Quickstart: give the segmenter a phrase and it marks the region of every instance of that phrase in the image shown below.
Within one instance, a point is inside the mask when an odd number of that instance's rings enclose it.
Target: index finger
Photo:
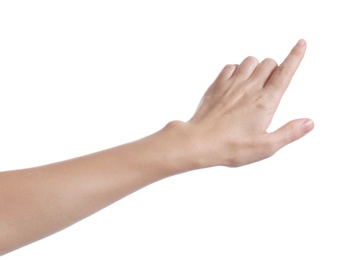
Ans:
[[[273,73],[268,81],[265,85],[265,89],[272,92],[280,98],[281,98],[290,83],[292,78],[300,64],[300,63],[304,56],[306,48],[306,44],[305,40],[301,39],[297,43],[286,58],[276,69]]]

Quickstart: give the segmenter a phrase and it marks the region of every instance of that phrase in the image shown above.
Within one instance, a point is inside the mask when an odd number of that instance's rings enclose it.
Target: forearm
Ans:
[[[28,169],[0,173],[0,255],[42,238],[58,231],[92,214],[127,195],[141,188],[154,182],[181,172],[192,170],[200,167],[193,150],[193,145],[190,141],[188,136],[182,133],[178,123],[171,123],[160,131],[137,141],[85,156],[66,161]]]

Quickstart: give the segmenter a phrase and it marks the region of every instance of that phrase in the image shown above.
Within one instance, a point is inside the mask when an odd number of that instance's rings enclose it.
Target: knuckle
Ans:
[[[281,65],[277,67],[273,75],[273,76],[270,81],[270,84],[276,87],[278,87],[282,85],[286,85],[287,84],[289,80],[287,76],[288,74],[288,68],[286,65],[282,64]]]
[[[222,70],[221,74],[222,72],[222,74],[229,73],[231,71],[235,70],[238,65],[234,64],[226,64]]]
[[[231,69],[237,66],[237,64],[226,64],[225,67],[227,69]]]
[[[277,67],[276,72],[278,74],[283,74],[287,72],[288,71],[288,67],[284,64],[281,64],[281,65]]]
[[[259,63],[258,59],[252,56],[249,56],[244,60],[249,62],[252,63]]]
[[[287,136],[288,140],[285,140],[289,143],[290,143],[296,140],[298,136],[297,129],[294,127],[289,127],[288,130],[288,134]]]
[[[257,97],[255,103],[257,109],[263,109],[261,110],[269,109],[271,104],[269,101],[269,99],[266,94],[262,94],[258,96]]]
[[[261,100],[263,99],[258,99],[256,103],[256,108],[261,110],[265,110],[267,106],[266,105],[265,101]]]
[[[264,63],[273,67],[277,67],[277,63],[274,59],[270,58],[267,58],[263,60],[263,64]]]

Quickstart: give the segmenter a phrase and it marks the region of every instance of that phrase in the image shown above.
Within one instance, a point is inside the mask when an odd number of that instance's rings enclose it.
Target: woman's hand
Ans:
[[[284,146],[299,139],[313,129],[313,121],[309,119],[298,119],[291,121],[272,133],[265,132],[270,124],[281,98],[288,86],[304,55],[307,43],[301,39],[292,50],[283,63],[279,67],[273,59],[266,59],[259,63],[255,57],[248,57],[239,65],[228,65],[224,67],[214,82],[205,93],[197,110],[194,115],[184,126],[188,135],[201,153],[203,163],[202,167],[208,167],[218,165],[236,167],[255,162],[267,158]]]
[[[186,123],[175,121],[170,123],[160,131],[139,140],[95,153],[64,161],[32,168],[4,172],[0,172],[0,256],[11,251],[45,237],[71,225],[135,191],[158,180],[180,173],[210,166],[221,165],[237,167],[263,159],[270,156],[283,146],[302,137],[314,127],[312,121],[307,119],[294,120],[272,133],[266,132],[281,98],[298,66],[303,57],[306,46],[302,39],[293,49],[284,62],[278,67],[272,59],[267,59],[260,63],[250,56],[239,65],[229,65],[224,68],[205,94],[194,116]]]

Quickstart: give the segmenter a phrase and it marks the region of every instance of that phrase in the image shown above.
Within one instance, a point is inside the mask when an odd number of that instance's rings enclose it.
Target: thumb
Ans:
[[[280,128],[270,134],[270,136],[273,142],[277,145],[277,149],[279,149],[286,145],[295,141],[306,135],[308,133],[314,128],[314,124],[312,120],[311,119],[303,118],[304,119],[299,119],[293,120],[289,122]]]

